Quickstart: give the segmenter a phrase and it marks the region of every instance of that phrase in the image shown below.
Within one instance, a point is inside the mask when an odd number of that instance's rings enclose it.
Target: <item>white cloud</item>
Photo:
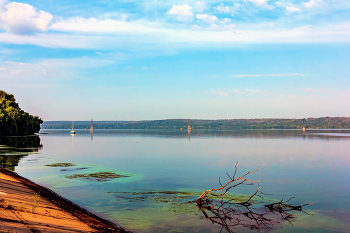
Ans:
[[[76,49],[97,48],[101,48],[101,44],[106,43],[106,38],[101,37],[97,36],[75,35],[55,34],[48,34],[26,35],[27,36],[19,35],[15,35],[7,33],[0,33],[0,42],[10,44],[33,45],[44,47],[55,48],[65,48]],[[110,43],[107,44],[111,45]]]
[[[220,30],[221,28],[219,25],[215,24],[211,24],[210,28],[208,29],[211,30]]]
[[[225,5],[221,3],[222,4],[216,7],[213,8],[220,13],[229,13],[231,12],[231,8],[227,6],[223,6]]]
[[[5,33],[0,33],[0,43],[11,44],[30,44],[44,47],[61,48],[104,49],[131,48],[142,50],[162,50],[173,47],[177,44],[177,48],[191,46],[199,46],[213,44],[226,44],[226,46],[234,45],[239,42],[246,43],[314,43],[318,42],[333,43],[350,43],[350,23],[336,24],[331,24],[323,26],[308,26],[292,28],[286,28],[268,25],[244,25],[244,27],[237,25],[235,29],[222,27],[221,30],[212,31],[208,28],[182,28],[171,28],[166,24],[156,24],[145,21],[127,22],[122,22],[123,27],[112,27],[114,22],[111,24],[105,20],[97,20],[96,24],[92,25],[90,20],[86,19],[81,21],[66,20],[63,25],[61,21],[51,27],[49,31],[56,30],[60,33],[42,33],[34,35],[24,36]],[[106,34],[103,32],[111,32]]]
[[[307,92],[312,92],[318,89],[312,88],[302,88],[302,90],[305,90]]]
[[[307,8],[311,8],[316,6],[324,2],[321,0],[311,0],[308,2],[302,2],[303,5]]]
[[[195,6],[195,10],[198,12],[201,12],[205,10],[206,6],[205,2],[201,2],[200,1],[196,2]]]
[[[255,94],[267,94],[268,92],[264,90],[256,89],[245,89],[245,92]]]
[[[102,20],[94,18],[89,18],[76,17],[63,20],[58,20],[48,28],[51,30],[62,31],[88,32],[108,33],[115,32],[125,32],[141,34],[143,33],[156,32],[161,25],[159,24],[141,20],[139,21],[128,22],[121,20],[106,19]]]
[[[224,20],[220,20],[220,23],[225,23],[223,24],[231,22],[231,19],[227,18],[222,19]]]
[[[283,7],[283,8],[285,7],[287,11],[293,13],[297,12],[301,12],[301,9],[294,5],[295,4],[289,3],[279,2],[275,2],[275,6],[276,5],[279,7]]]
[[[257,6],[262,7],[266,9],[272,10],[274,7],[268,4],[268,1],[270,0],[244,0],[247,2],[251,2],[255,4]]]
[[[168,14],[176,16],[177,19],[184,21],[192,21],[194,15],[192,11],[192,6],[190,6],[185,4],[183,5],[175,5],[167,12]]]
[[[14,81],[15,80],[28,81],[32,79],[35,79],[40,78],[43,80],[48,78],[52,78],[65,77],[61,75],[64,73],[62,72],[58,69],[54,68],[53,66],[49,64],[37,63],[25,63],[9,61],[5,61],[7,62],[2,62],[1,66],[1,75],[0,80],[4,81],[6,80],[10,80]]]
[[[282,2],[278,2],[280,1],[276,2],[275,1],[275,5],[282,7],[284,7],[286,5]]]
[[[198,25],[191,25],[190,28],[195,30],[199,30],[203,28]]]
[[[221,4],[213,8],[218,12],[221,13],[225,13],[225,14],[229,13],[233,14],[237,12],[241,7],[242,5],[239,3],[234,3],[233,6],[225,6],[222,2]]]
[[[8,55],[12,55],[16,53],[16,51],[12,49],[2,49],[0,46],[0,54]]]
[[[234,24],[231,24],[227,25],[222,26],[227,30],[232,30],[236,28],[236,25]]]
[[[256,5],[262,5],[266,4],[269,0],[245,0],[253,3]]]
[[[39,11],[34,7],[30,5],[21,3],[14,2],[10,2],[5,5],[0,5],[0,27],[4,28],[8,32],[16,34],[32,34],[38,32],[47,31],[48,27],[52,21],[53,17],[51,14],[41,10]]]
[[[216,15],[200,14],[198,14],[197,13],[196,18],[208,23],[213,23],[217,21],[218,21],[218,17],[214,16]]]
[[[227,97],[228,95],[228,93],[222,90],[214,90],[210,91],[206,91],[206,93],[209,93],[217,95],[224,97]]]
[[[290,6],[286,6],[286,10],[293,13],[296,12],[301,12],[301,10],[297,7],[293,5],[288,5]]]
[[[268,93],[268,91],[259,89],[246,89],[242,90],[236,89],[232,91],[236,94],[242,95],[249,94],[254,94],[267,95]]]
[[[249,74],[235,75],[231,75],[231,77],[238,78],[252,78],[269,77],[286,77],[301,76],[305,76],[305,74],[297,73],[285,74],[287,73],[283,74],[284,73],[280,74]]]
[[[1,73],[0,80],[4,81],[7,80],[13,80],[28,81],[32,80],[49,82],[49,80],[58,80],[70,78],[78,76],[74,73],[78,70],[82,70],[91,69],[102,67],[113,63],[112,61],[104,59],[98,59],[86,57],[77,57],[79,58],[61,59],[45,59],[38,61],[29,63],[21,62],[7,61],[0,63],[0,67]]]
[[[264,8],[268,10],[270,10],[274,9],[274,7],[268,4],[268,1],[270,0],[244,0],[244,1],[253,3],[254,4],[259,7]]]

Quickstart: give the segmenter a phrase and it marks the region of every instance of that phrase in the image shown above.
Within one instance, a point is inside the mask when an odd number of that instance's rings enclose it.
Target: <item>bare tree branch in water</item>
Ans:
[[[262,181],[254,181],[244,178],[247,176],[251,174],[257,174],[261,175],[261,174],[257,172],[260,171],[264,169],[265,168],[260,168],[260,166],[254,171],[249,171],[243,175],[238,177],[239,178],[235,178],[237,171],[237,169],[238,161],[235,166],[235,171],[232,177],[227,173],[226,173],[230,180],[224,185],[221,182],[220,176],[219,179],[219,184],[222,186],[219,188],[214,188],[207,190],[206,190],[198,197],[196,201],[199,205],[206,199],[207,199],[209,194],[216,197],[221,197],[225,195],[230,189],[246,183],[250,184],[248,185],[252,185],[255,183],[259,183]],[[251,198],[259,192],[260,187],[259,187],[256,193],[248,200],[244,203],[247,204],[251,199]],[[217,192],[220,191],[220,193],[215,193],[213,192]],[[234,183],[234,182],[238,182],[239,183]]]
[[[252,199],[256,196],[262,198],[265,194],[260,191],[260,185],[255,193],[250,196],[246,201],[240,202],[236,202],[237,198],[229,199],[224,196],[230,189],[246,183],[251,185],[255,183],[259,183],[262,181],[252,181],[246,178],[244,178],[250,174],[260,174],[257,172],[263,169],[259,167],[254,171],[249,171],[242,176],[236,177],[238,161],[235,166],[235,171],[232,177],[226,173],[230,179],[224,186],[219,179],[220,188],[214,188],[204,191],[196,201],[199,209],[203,214],[205,218],[209,220],[214,224],[221,225],[220,233],[224,228],[230,233],[235,231],[238,227],[246,227],[252,230],[269,229],[275,224],[280,222],[287,221],[292,224],[296,217],[292,212],[302,212],[308,214],[301,208],[314,203],[310,203],[302,205],[295,205],[289,204],[289,201],[295,197],[293,197],[286,201],[280,200],[282,201],[264,205],[259,208],[254,208]],[[214,199],[207,195],[215,197],[220,197],[220,199]]]

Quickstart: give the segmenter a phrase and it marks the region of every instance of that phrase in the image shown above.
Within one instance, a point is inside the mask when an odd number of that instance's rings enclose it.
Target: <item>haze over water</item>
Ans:
[[[94,130],[93,138],[89,131],[77,130],[76,136],[69,135],[69,130],[42,130],[40,136],[43,147],[38,154],[32,154],[22,159],[15,169],[19,174],[48,187],[74,202],[135,232],[219,232],[221,227],[205,219],[194,203],[187,202],[193,201],[206,189],[219,186],[218,178],[226,179],[226,172],[232,174],[238,160],[238,175],[242,175],[249,170],[254,170],[260,165],[266,168],[261,173],[266,175],[252,175],[250,179],[264,181],[260,184],[262,192],[273,195],[267,197],[266,201],[278,201],[296,197],[290,202],[297,205],[314,202],[314,205],[306,206],[303,210],[312,215],[296,212],[298,216],[292,225],[285,221],[272,227],[272,232],[299,232],[305,230],[324,232],[350,232],[350,200],[350,183],[348,178],[350,174],[350,132],[343,130],[308,130],[304,133],[300,130],[255,130],[233,131],[192,130],[190,139],[186,131],[154,130]],[[65,175],[96,172],[109,171],[128,176],[105,182],[90,181],[74,179],[67,179]],[[230,190],[231,195],[252,195],[258,186],[239,186]],[[63,172],[61,168],[49,167],[45,165],[59,162],[70,162],[77,165]],[[239,232],[251,230],[239,226]],[[75,170],[75,168],[87,168],[83,170]]]

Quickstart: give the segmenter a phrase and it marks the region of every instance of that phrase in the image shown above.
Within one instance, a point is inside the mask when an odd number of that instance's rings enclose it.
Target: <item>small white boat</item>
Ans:
[[[72,129],[70,133],[71,135],[75,135],[77,133],[73,130],[74,126],[74,120],[72,123]]]

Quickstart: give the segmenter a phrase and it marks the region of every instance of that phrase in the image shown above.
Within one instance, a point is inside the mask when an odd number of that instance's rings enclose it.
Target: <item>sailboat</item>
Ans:
[[[75,135],[77,133],[73,130],[74,126],[74,120],[72,123],[72,129],[70,133],[71,135]]]
[[[190,119],[188,119],[188,126],[187,130],[190,131],[191,131],[191,128]]]
[[[93,119],[91,119],[91,122],[90,131],[93,131],[94,130],[93,123]]]

